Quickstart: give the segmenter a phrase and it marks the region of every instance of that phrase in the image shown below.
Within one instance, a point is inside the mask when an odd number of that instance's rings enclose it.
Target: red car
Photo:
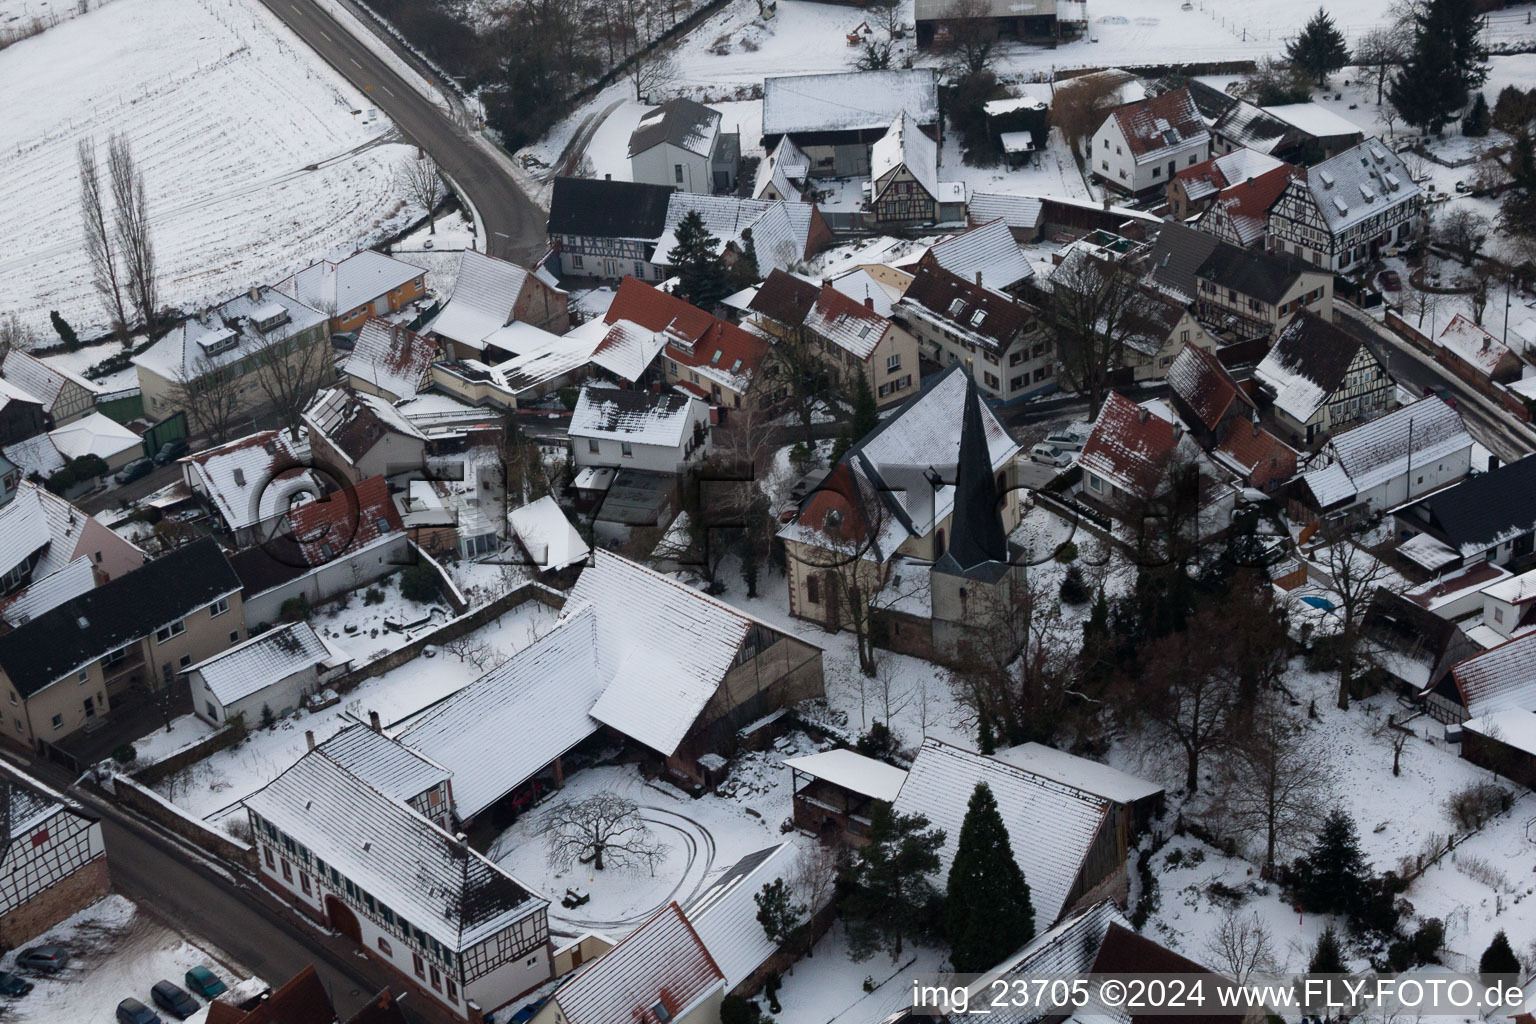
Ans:
[[[1382,287],[1386,290],[1395,292],[1401,290],[1401,282],[1399,274],[1395,271],[1389,270],[1383,270],[1379,276],[1379,280]]]

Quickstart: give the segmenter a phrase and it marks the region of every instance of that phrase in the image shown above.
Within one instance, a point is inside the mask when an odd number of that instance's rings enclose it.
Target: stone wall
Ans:
[[[114,776],[112,797],[120,804],[163,827],[217,858],[256,871],[258,867],[253,847],[192,817],[129,777],[120,774]]]
[[[13,949],[35,938],[59,922],[97,901],[110,891],[110,880],[107,858],[102,855],[38,894],[20,906],[0,917],[0,949]]]

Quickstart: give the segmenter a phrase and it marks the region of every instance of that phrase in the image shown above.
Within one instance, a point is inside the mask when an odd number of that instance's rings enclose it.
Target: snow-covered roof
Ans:
[[[581,968],[553,993],[553,997],[567,1024],[629,1024],[660,1019],[652,1010],[659,1003],[666,1007],[668,1020],[686,1020],[697,1005],[726,986],[721,972],[675,901],[665,906],[617,945]]]
[[[18,626],[92,589],[96,584],[93,566],[89,557],[81,556],[70,561],[62,568],[44,577],[36,579],[0,608],[0,615],[9,625]]]
[[[1047,105],[1044,100],[1027,95],[987,101],[983,106],[984,111],[989,117],[993,117],[1022,110],[1044,110]]]
[[[862,71],[765,78],[761,129],[765,136],[802,132],[847,131],[884,128],[905,111],[921,125],[937,124],[939,117],[937,74],[932,68],[902,70]]]
[[[620,440],[634,444],[653,445],[679,449],[686,443],[695,423],[703,421],[704,404],[692,397],[674,392],[660,393],[602,388],[582,387],[567,431],[572,437]]]
[[[1432,571],[1440,568],[1461,557],[1459,552],[1428,533],[1419,533],[1405,541],[1396,549],[1397,553],[1424,568]]]
[[[1425,465],[1472,446],[1473,441],[1457,412],[1444,402],[1430,396],[1334,436],[1326,449],[1336,460],[1325,468],[1310,470],[1302,476],[1318,502],[1325,507],[1407,473],[1410,462]]]
[[[1306,310],[1296,314],[1282,331],[1272,347],[1255,369],[1255,377],[1275,393],[1274,406],[1300,423],[1306,424],[1333,393],[1344,385],[1348,369],[1363,343],[1359,337]]]
[[[548,905],[509,874],[400,801],[392,799],[317,750],[309,752],[267,786],[244,800],[250,809],[302,844],[378,901],[458,954],[510,927]]]
[[[1112,391],[1106,398],[1078,461],[1083,471],[1110,481],[1126,492],[1146,498],[1154,495],[1162,484],[1169,461],[1180,448],[1192,453],[1196,447],[1170,414],[1157,415],[1163,409],[1150,403],[1141,405]]]
[[[11,501],[0,509],[0,574],[9,573],[29,557],[52,542],[54,538],[43,502],[42,490],[28,481],[22,481]],[[76,513],[84,520],[84,513]]]
[[[542,570],[558,570],[585,559],[591,549],[552,496],[546,495],[509,513],[509,522],[514,533],[535,564]]]
[[[1526,633],[1452,666],[1451,674],[1458,688],[1469,716],[1476,717],[1510,709],[1536,711],[1536,633]]]
[[[357,776],[392,799],[408,801],[450,779],[452,772],[401,743],[365,725],[359,723],[346,727],[318,746],[318,750],[350,773]]]
[[[665,142],[699,156],[710,157],[720,129],[722,116],[720,112],[691,99],[682,97],[671,99],[648,111],[641,117],[629,140],[628,156],[632,158]]]
[[[666,344],[665,335],[629,320],[622,319],[609,323],[600,318],[594,318],[568,332],[564,337],[568,343],[590,346],[592,364],[608,371],[618,378],[632,383],[638,381]]]
[[[1130,804],[1163,793],[1164,787],[1097,761],[1081,757],[1038,743],[1030,742],[995,752],[995,757],[1019,768],[1121,804]]]
[[[44,479],[65,466],[66,462],[49,434],[43,433],[4,447],[0,452],[26,476],[34,474]]]
[[[349,376],[370,384],[397,401],[414,396],[427,383],[431,363],[438,354],[438,345],[428,337],[376,317],[369,317],[359,328],[352,351],[347,357],[342,371]]]
[[[192,486],[209,497],[230,530],[240,530],[275,518],[288,510],[293,501],[306,497],[318,497],[324,489],[317,477],[304,464],[304,455],[287,430],[259,432],[185,457],[181,460]]]
[[[45,411],[51,413],[58,396],[66,385],[72,383],[93,395],[99,395],[102,390],[98,384],[64,367],[47,362],[13,347],[5,356],[0,368],[0,377],[40,401]]]
[[[1421,198],[1422,190],[1397,154],[1376,138],[1368,140],[1311,167],[1304,184],[1295,182],[1292,187],[1308,189],[1331,234],[1338,236],[1362,221],[1380,214],[1391,207]]]
[[[908,112],[902,111],[892,122],[886,133],[872,145],[870,152],[870,178],[877,185],[891,173],[904,166],[929,195],[937,199],[939,194],[937,142],[924,133]]]
[[[590,602],[598,610],[597,652],[603,675],[611,680],[591,709],[591,716],[666,755],[672,755],[717,690],[749,635],[762,629],[775,636],[778,632],[759,620],[671,578],[608,552],[595,550],[593,564],[584,569],[567,598],[574,603]]]
[[[993,289],[1002,290],[1031,276],[1034,272],[1003,218],[999,217],[934,244],[929,248],[929,254],[943,268],[958,276]]]
[[[471,249],[462,252],[452,295],[436,318],[426,327],[426,331],[474,348],[482,348],[488,336],[511,320],[518,298],[526,284],[530,272],[517,265]]]
[[[687,905],[685,915],[724,977],[728,992],[754,973],[779,948],[767,936],[757,917],[758,909],[755,898],[765,885],[776,879],[791,881],[799,854],[793,844],[788,842],[749,854],[727,868]]]
[[[545,347],[533,348],[491,367],[471,362],[467,364],[487,372],[493,381],[515,397],[579,370],[593,358],[594,346],[588,336],[562,337],[540,331],[549,339]]]
[[[1244,147],[1178,171],[1177,176],[1190,200],[1198,201],[1214,194],[1224,188],[1286,166],[1284,162],[1268,154]]]
[[[805,317],[804,326],[862,362],[871,358],[881,341],[892,328],[892,323],[875,309],[872,297],[868,305],[829,285],[822,288]]]
[[[1359,135],[1363,133],[1360,126],[1316,102],[1304,102],[1263,107],[1264,112],[1317,138]]]
[[[335,315],[343,316],[381,296],[412,282],[426,273],[424,269],[371,249],[364,249],[339,261],[320,260],[274,286],[276,290],[318,310],[334,310]]]
[[[426,441],[425,435],[398,411],[391,402],[370,393],[338,387],[320,390],[314,396],[300,417],[313,436],[317,434],[329,441],[335,450],[355,466],[362,459],[389,433],[395,433],[413,440]]]
[[[1161,160],[1168,151],[1210,141],[1210,134],[1188,90],[1181,88],[1140,101],[1126,104],[1114,109],[1109,116],[1117,122],[1135,162],[1139,164]]]
[[[752,198],[762,199],[769,198],[769,192],[777,193],[777,198],[791,199],[800,197],[800,186],[808,177],[810,160],[786,134],[779,141],[772,151],[759,165]]]
[[[92,412],[84,417],[49,432],[50,437],[61,454],[70,459],[94,454],[104,460],[110,460],[131,449],[142,449],[142,438],[131,430],[99,412]]]
[[[588,712],[608,681],[597,660],[598,616],[594,608],[570,604],[560,623],[511,658],[424,712],[397,735],[401,742],[448,769],[454,775],[453,792],[457,817],[465,819],[474,817],[600,728]]]
[[[1087,854],[1107,816],[1110,804],[1104,798],[985,756],[928,738],[923,744],[893,806],[899,814],[924,814],[933,825],[947,833],[940,855],[939,878],[945,877],[950,869],[969,802],[977,783],[987,783],[1009,832],[1013,854],[1030,888],[1037,930],[1060,918]]]
[[[894,309],[895,303],[900,297],[901,290],[878,280],[867,269],[859,268],[832,279],[829,284],[839,292],[861,303],[867,300],[872,301],[874,311],[881,316],[889,317]]]
[[[971,195],[968,204],[968,214],[973,222],[982,223],[1000,218],[1011,228],[1037,230],[1044,219],[1044,199],[1036,196],[978,192]]]
[[[1523,573],[1502,578],[1481,590],[1486,597],[1508,604],[1523,604],[1536,600],[1536,568]]]
[[[796,200],[766,200],[676,192],[669,199],[665,228],[656,245],[651,262],[663,265],[669,264],[671,250],[677,245],[676,231],[682,219],[690,213],[697,212],[709,233],[720,241],[720,251],[733,244],[739,249],[745,249],[744,231],[750,230],[759,273],[765,275],[772,269],[786,269],[806,259],[815,206]]]
[[[783,765],[853,792],[887,802],[894,801],[907,777],[906,771],[848,749],[840,748],[814,754],[785,759]]]
[[[272,629],[187,668],[185,673],[198,672],[222,705],[227,707],[263,689],[301,672],[310,671],[332,659],[331,653],[307,622],[296,622]]]
[[[1494,740],[1530,755],[1536,755],[1536,710],[1511,708],[1468,719],[1462,723],[1462,729]]]
[[[326,314],[268,287],[255,288],[256,296],[245,292],[202,314],[189,317],[147,350],[132,359],[133,363],[172,383],[195,380],[211,370],[243,362],[250,357],[328,320]],[[285,321],[263,331],[252,321],[266,319],[261,313],[288,317]]]
[[[1511,350],[1485,329],[1464,314],[1457,313],[1438,338],[1437,343],[1485,375],[1492,375],[1502,363],[1514,356]]]
[[[983,1005],[989,993],[995,996],[999,979],[1030,979],[1064,975],[1084,975],[1090,972],[1110,925],[1128,926],[1129,922],[1112,902],[1104,900],[1067,917],[1055,926],[1033,938],[1026,946],[1009,956],[968,988],[971,1005]],[[989,1024],[1030,1024],[1043,1018],[1055,1016],[1056,1007],[1048,1006],[993,1007],[987,1016]]]

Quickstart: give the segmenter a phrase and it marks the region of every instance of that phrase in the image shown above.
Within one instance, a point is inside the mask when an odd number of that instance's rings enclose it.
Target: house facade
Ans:
[[[688,98],[673,98],[643,114],[629,141],[629,156],[632,182],[664,185],[670,189],[703,193],[727,192],[735,188],[740,154],[739,133],[722,131],[722,116],[720,112]]]
[[[494,336],[506,325],[520,323],[560,335],[569,329],[568,295],[543,267],[531,269],[472,250],[461,252],[453,293],[436,317],[423,330],[435,338],[455,357],[495,362],[514,354],[498,345]]]
[[[560,275],[617,280],[626,276],[657,283],[666,277],[662,267],[652,262],[656,244],[664,231],[669,198],[675,190],[672,185],[561,177],[555,179],[547,228],[550,245],[558,257]]]
[[[579,469],[590,467],[630,468],[650,472],[676,474],[708,457],[711,447],[708,404],[692,396],[675,392],[659,394],[590,387],[582,389],[568,429],[575,466]]]
[[[919,270],[893,312],[893,319],[915,337],[923,354],[945,366],[965,363],[988,398],[1006,402],[1055,389],[1056,360],[1052,336],[1045,330],[1035,308],[963,279],[936,266],[923,266]]]
[[[965,190],[963,182],[940,182],[938,172],[938,143],[921,129],[909,113],[904,111],[892,123],[885,135],[871,147],[871,191],[870,206],[877,222],[893,225],[927,223],[965,219]]]
[[[388,402],[376,396],[337,388],[319,391],[301,416],[308,432],[314,462],[337,472],[346,483],[356,485],[373,476],[393,477],[426,471],[426,436]]]
[[[124,699],[151,694],[173,684],[180,671],[240,641],[245,637],[240,583],[214,540],[207,537],[145,564],[141,568],[78,595],[0,637],[0,692],[6,695],[4,734],[11,740],[41,750],[104,717]]]
[[[1293,179],[1268,215],[1268,247],[1273,251],[1292,254],[1332,272],[1348,272],[1377,259],[1384,249],[1409,243],[1422,229],[1424,193],[1398,155],[1380,141],[1373,138],[1310,168],[1305,179]]]
[[[1310,447],[1335,432],[1372,419],[1392,409],[1396,386],[1385,367],[1359,334],[1334,324],[1307,310],[1294,316],[1254,372],[1278,432],[1293,445]]]
[[[6,353],[0,368],[0,378],[39,400],[48,426],[56,428],[84,417],[93,412],[101,387],[84,377],[14,348]]]
[[[1195,308],[1200,320],[1245,339],[1277,336],[1300,310],[1305,310],[1328,321],[1333,317],[1333,274],[1316,269],[1291,255],[1243,249],[1224,240],[1201,262],[1195,273],[1196,289]]]
[[[216,727],[241,716],[247,727],[255,727],[264,721],[267,712],[281,719],[301,708],[304,698],[318,691],[324,684],[344,672],[351,660],[330,649],[306,621],[279,626],[189,667],[184,672],[192,697],[194,713]]]
[[[109,870],[100,820],[29,774],[5,762],[0,762],[0,799],[4,806],[6,829],[0,861],[0,944],[16,949],[107,894],[110,888]]]
[[[1212,138],[1187,89],[1180,88],[1158,96],[1116,107],[1094,133],[1091,144],[1090,168],[1095,176],[1117,191],[1134,194],[1166,187],[1180,170],[1192,167],[1212,157]]]
[[[426,270],[375,250],[361,250],[339,261],[320,260],[274,286],[278,292],[329,314],[329,331],[342,332],[357,330],[370,316],[382,317],[400,310],[410,303],[426,296]]]

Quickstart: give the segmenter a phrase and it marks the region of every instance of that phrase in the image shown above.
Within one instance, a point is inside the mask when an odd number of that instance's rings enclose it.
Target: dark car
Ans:
[[[18,966],[45,973],[55,973],[64,970],[71,959],[67,950],[57,945],[41,945],[24,950],[17,958]]]
[[[185,438],[179,438],[164,444],[155,455],[153,460],[156,465],[166,465],[187,454],[190,450],[190,446]]]
[[[119,1003],[116,1010],[116,1019],[119,1024],[163,1024],[162,1019],[150,1008],[135,998],[128,998]]]
[[[146,456],[130,462],[117,472],[114,478],[118,484],[125,484],[136,480],[148,475],[154,468],[154,461]]]
[[[210,1000],[226,991],[226,985],[207,966],[197,965],[187,971],[184,977],[184,983],[191,992]]]
[[[19,976],[9,972],[0,971],[0,994],[18,997],[24,996],[34,988],[33,983]]]
[[[1384,290],[1391,291],[1399,291],[1401,288],[1401,281],[1400,276],[1396,271],[1388,270],[1383,270],[1379,276],[1379,281]]]
[[[184,990],[170,981],[162,979],[151,988],[152,999],[156,1005],[178,1019],[183,1020],[198,1010],[199,1004]]]

